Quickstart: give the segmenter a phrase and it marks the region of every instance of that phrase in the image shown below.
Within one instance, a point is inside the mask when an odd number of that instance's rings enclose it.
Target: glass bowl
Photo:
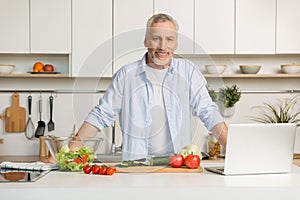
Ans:
[[[45,138],[45,142],[52,156],[55,160],[59,170],[62,171],[82,171],[83,167],[93,161],[95,157],[97,150],[102,145],[104,138],[94,137],[80,138],[77,136],[74,137],[49,137]]]

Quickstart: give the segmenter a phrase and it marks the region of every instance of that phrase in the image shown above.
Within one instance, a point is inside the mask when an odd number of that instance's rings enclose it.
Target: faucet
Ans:
[[[112,126],[112,140],[111,153],[114,154],[118,152],[121,152],[122,150],[122,146],[118,147],[116,146],[115,141],[115,134],[116,136],[115,127],[115,123],[113,123]]]

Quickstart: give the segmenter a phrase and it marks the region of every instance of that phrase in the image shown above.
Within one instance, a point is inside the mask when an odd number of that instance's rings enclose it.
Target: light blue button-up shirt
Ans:
[[[152,121],[150,112],[153,102],[153,87],[151,83],[147,78],[145,70],[146,66],[146,59],[147,54],[140,60],[124,66],[114,74],[112,81],[105,94],[99,101],[99,103],[87,116],[86,121],[96,127],[100,130],[111,125],[118,117],[122,133],[122,142],[123,160],[130,160],[148,157],[148,139],[147,130],[150,126]],[[178,152],[186,145],[192,143],[191,120],[192,115],[199,117],[207,129],[211,130],[216,124],[225,121],[219,113],[217,105],[211,99],[206,88],[206,80],[200,71],[188,60],[176,58],[172,58],[172,61],[163,82],[163,97],[172,143],[173,141],[174,152]]]

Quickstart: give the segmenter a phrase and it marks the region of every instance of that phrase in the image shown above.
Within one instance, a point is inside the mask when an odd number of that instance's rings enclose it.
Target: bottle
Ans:
[[[39,154],[40,158],[44,158],[48,157],[47,146],[46,148],[45,137],[47,136],[41,136],[39,137],[40,141],[40,149]]]

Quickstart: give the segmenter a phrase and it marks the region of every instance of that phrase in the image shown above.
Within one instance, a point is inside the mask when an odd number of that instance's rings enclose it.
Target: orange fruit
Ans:
[[[34,63],[33,67],[33,71],[38,71],[43,70],[44,64],[40,62],[35,62],[37,63]]]

